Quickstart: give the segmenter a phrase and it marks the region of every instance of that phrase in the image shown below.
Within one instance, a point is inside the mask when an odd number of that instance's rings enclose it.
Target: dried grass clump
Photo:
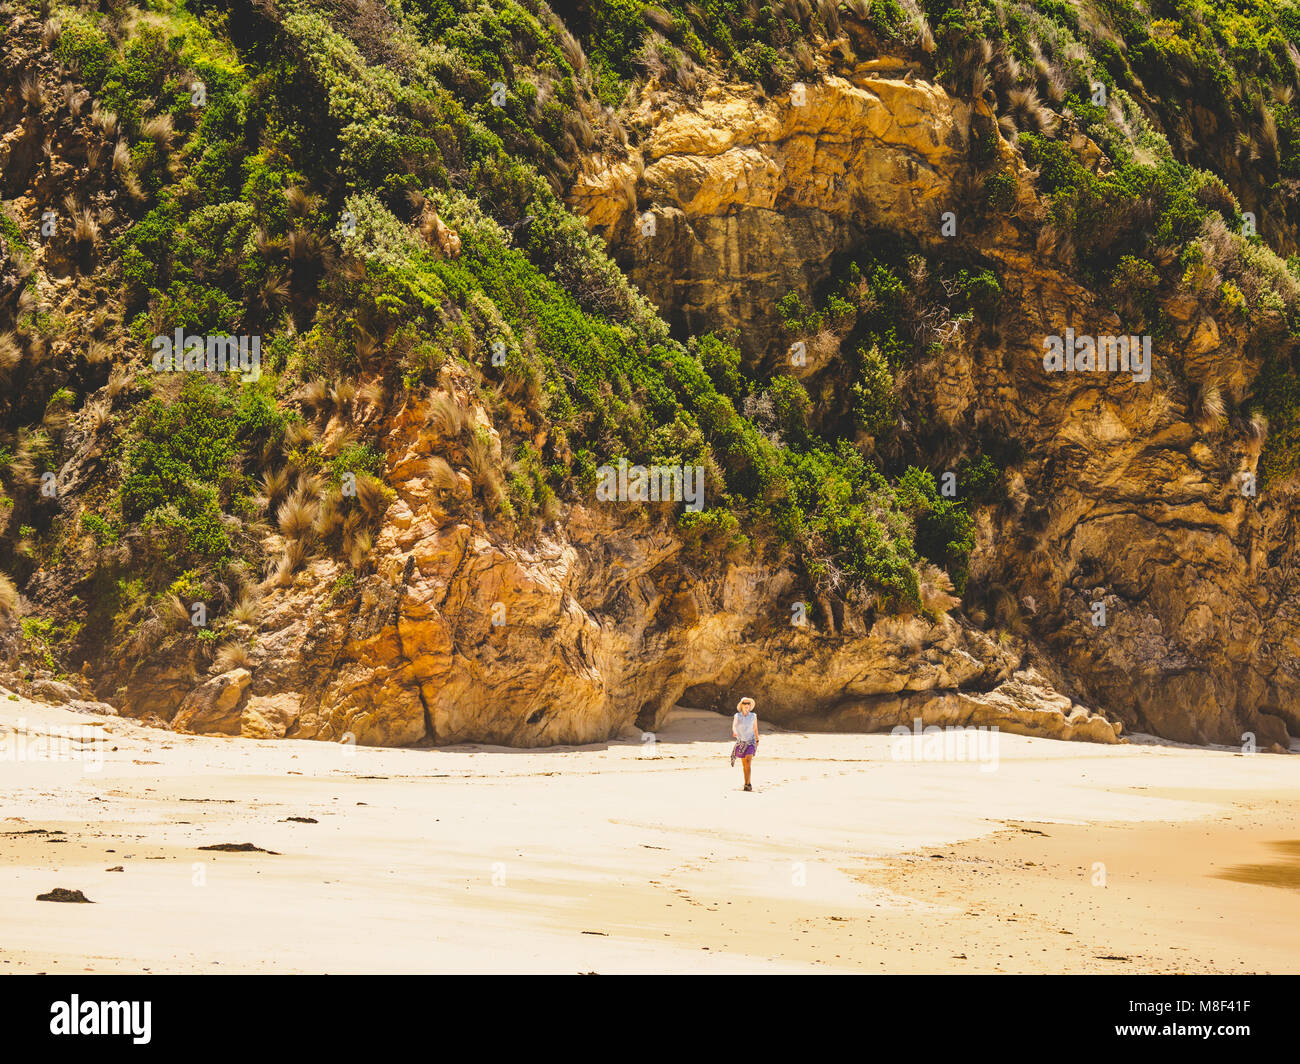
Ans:
[[[132,172],[132,162],[130,149],[128,143],[124,140],[118,140],[115,145],[112,158],[112,168],[120,177]]]
[[[1041,100],[1034,88],[1017,87],[1009,90],[1006,97],[1007,114],[1014,124],[1013,130],[1026,130],[1041,133],[1051,132],[1057,124],[1057,117]]]
[[[0,617],[7,619],[11,617],[19,611],[21,600],[20,595],[14,582],[7,574],[0,573]]]
[[[560,33],[560,43],[565,59],[573,70],[577,73],[581,73],[587,66],[587,61],[584,50],[572,33],[565,29]]]
[[[277,586],[283,587],[289,585],[292,581],[293,574],[301,567],[306,557],[306,545],[300,538],[286,542],[284,552],[276,565],[272,577],[272,582]]]
[[[321,237],[313,231],[295,230],[286,239],[285,246],[290,260],[294,267],[312,267],[324,261],[328,250]]]
[[[355,348],[358,358],[363,364],[369,361],[380,349],[380,344],[378,339],[364,328],[357,328],[355,340]]]
[[[289,421],[285,428],[284,436],[286,445],[291,448],[310,445],[315,439],[317,434],[314,426],[309,422],[302,420]]]
[[[107,140],[115,137],[119,127],[119,119],[117,113],[101,106],[97,100],[92,105],[90,118],[92,123]]]
[[[191,615],[188,608],[176,593],[168,593],[159,602],[156,611],[157,618],[164,626],[173,630],[182,630],[191,625]]]
[[[467,422],[466,410],[447,392],[438,392],[431,399],[429,405],[429,419],[432,426],[443,436],[450,439],[455,439],[459,437]]]
[[[316,198],[299,186],[291,186],[285,190],[286,204],[290,215],[295,218],[303,218],[312,211],[316,204]]]
[[[931,25],[925,16],[920,16],[917,31],[917,44],[924,53],[931,54],[935,51],[936,42]]]
[[[286,540],[293,542],[301,540],[313,527],[317,517],[319,505],[314,497],[300,489],[282,503],[277,512],[276,517],[279,530]]]
[[[329,398],[334,408],[342,417],[351,412],[357,393],[357,387],[354,381],[348,380],[342,380],[330,390]]]
[[[793,57],[797,68],[802,75],[809,76],[815,73],[817,69],[817,62],[816,53],[806,40],[799,40],[794,44]]]
[[[121,365],[114,365],[110,371],[106,386],[108,397],[112,400],[129,390],[134,383],[135,375],[128,367]]]
[[[28,73],[21,78],[19,84],[20,96],[27,105],[38,111],[43,110],[46,102],[43,90],[37,77],[32,73]]]
[[[914,616],[895,616],[885,618],[876,625],[872,634],[882,636],[886,641],[896,644],[900,649],[910,653],[917,653],[923,648],[925,635],[929,629],[929,625],[924,621]]]
[[[244,594],[231,609],[230,617],[236,624],[255,625],[260,617],[261,609],[261,601],[250,594]]]
[[[286,466],[279,469],[268,469],[263,473],[260,483],[260,491],[256,499],[260,507],[264,510],[270,511],[280,502],[287,492],[289,487],[289,471]]]
[[[382,379],[376,378],[364,383],[357,388],[356,399],[358,404],[376,412],[382,412],[387,404],[387,393]]]
[[[322,379],[314,379],[303,386],[301,393],[303,406],[316,415],[329,409],[331,389],[326,381]]]
[[[811,357],[814,365],[819,366],[826,365],[839,355],[841,342],[841,336],[834,330],[827,328],[822,328],[808,342],[808,353]]]
[[[322,540],[326,540],[345,526],[346,518],[346,509],[340,489],[332,487],[322,498],[315,525],[315,534]]]
[[[356,532],[351,538],[348,548],[349,562],[354,570],[361,570],[364,566],[373,549],[373,537],[368,530],[363,529]]]
[[[0,332],[0,371],[10,371],[20,363],[22,356],[22,349],[15,333],[11,331]]]
[[[504,483],[490,441],[477,434],[472,435],[466,448],[466,466],[475,488],[481,492],[483,500],[490,510],[495,511],[505,499]]]
[[[383,513],[387,508],[389,501],[389,497],[384,485],[377,477],[367,474],[358,477],[356,483],[356,495],[358,503],[365,514],[372,519]]]
[[[921,570],[920,593],[923,609],[932,614],[945,614],[960,605],[962,599],[955,594],[954,585],[948,573],[942,569],[933,565],[927,565]]]
[[[459,479],[450,464],[444,459],[434,455],[428,459],[426,465],[426,477],[432,490],[439,493],[458,494],[460,486]]]
[[[234,643],[226,643],[217,652],[215,659],[215,664],[218,671],[223,673],[242,668],[247,669],[252,668],[253,660],[250,649],[242,644]]]
[[[88,403],[85,408],[85,423],[86,431],[91,435],[96,435],[109,423],[111,416],[111,401],[104,396]]]
[[[175,132],[174,120],[169,112],[143,119],[139,130],[141,137],[153,142],[160,150],[165,151],[170,149],[172,138]]]
[[[9,472],[14,485],[31,489],[37,482],[37,465],[41,455],[48,451],[50,441],[47,433],[41,430],[24,427],[19,429],[14,450],[14,457],[9,466]]]
[[[646,23],[655,31],[667,37],[675,29],[675,18],[670,12],[656,5],[652,5],[644,8],[643,17]]]
[[[254,296],[257,305],[263,312],[269,316],[273,315],[287,304],[291,295],[291,289],[288,279],[281,272],[275,272],[268,275],[259,286]]]
[[[1226,405],[1221,388],[1217,382],[1204,382],[1198,389],[1192,412],[1192,421],[1202,433],[1213,433],[1222,426],[1226,413]]]
[[[1262,451],[1268,436],[1269,426],[1267,417],[1261,413],[1255,413],[1249,419],[1246,430],[1246,451],[1254,459],[1258,459]]]
[[[314,473],[306,474],[300,473],[296,485],[297,492],[301,495],[315,499],[320,498],[325,486],[324,476],[320,473]]]
[[[93,247],[99,243],[101,235],[100,226],[90,209],[82,209],[73,213],[73,231],[75,241],[80,245]]]

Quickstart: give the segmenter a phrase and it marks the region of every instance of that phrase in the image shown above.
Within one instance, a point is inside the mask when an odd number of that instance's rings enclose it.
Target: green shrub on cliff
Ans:
[[[96,22],[82,15],[69,13],[64,15],[55,54],[56,58],[69,67],[93,91],[98,90],[103,82],[114,55],[108,36]]]
[[[285,420],[263,384],[236,389],[193,377],[186,379],[175,399],[154,398],[145,403],[135,421],[120,494],[122,515],[127,522],[137,522],[161,536],[161,557],[179,568],[190,562],[210,565],[228,556],[233,548],[227,515],[233,501],[248,489],[242,464],[249,453],[281,435]]]
[[[898,480],[897,489],[902,509],[912,518],[916,529],[916,548],[919,553],[947,571],[958,593],[965,589],[969,556],[974,546],[974,521],[965,507],[957,500],[943,497],[939,492],[934,476],[927,470],[909,467]]]

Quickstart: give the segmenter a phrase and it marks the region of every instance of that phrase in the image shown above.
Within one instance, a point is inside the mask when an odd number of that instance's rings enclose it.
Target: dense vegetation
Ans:
[[[1037,171],[1048,214],[1044,247],[1078,268],[1090,284],[1109,294],[1132,329],[1165,335],[1162,302],[1184,292],[1225,316],[1247,319],[1255,335],[1254,356],[1267,365],[1252,396],[1235,396],[1235,413],[1271,424],[1261,462],[1266,478],[1291,477],[1300,469],[1293,355],[1300,322],[1297,271],[1300,144],[1300,6],[1284,0],[1221,5],[1195,0],[1064,2],[1053,0],[904,0],[903,4],[787,0],[766,4],[721,0],[707,4],[622,2],[577,6],[599,82],[611,98],[634,75],[649,73],[690,93],[700,82],[703,68],[722,66],[733,76],[758,81],[772,91],[846,69],[881,50],[911,58],[960,97],[986,102],[997,116],[997,125]],[[1014,206],[1011,181],[986,156],[973,206],[1004,215]],[[1189,383],[1202,414],[1232,414],[1223,401],[1227,366]],[[1082,135],[1108,158],[1110,171],[1098,176],[1076,149]],[[887,402],[868,401],[868,417],[887,417]],[[885,380],[873,362],[864,374]],[[987,143],[992,131],[974,130]],[[1268,248],[1289,259],[1290,270]]]
[[[1162,298],[1188,291],[1251,319],[1265,370],[1255,397],[1236,396],[1237,414],[1267,414],[1266,476],[1291,476],[1300,465],[1300,387],[1291,361],[1300,286],[1262,239],[1288,250],[1300,133],[1291,101],[1300,68],[1300,20],[1292,3],[1254,3],[1222,11],[1198,0],[1151,7],[990,0],[649,4],[627,0],[572,5],[566,26],[538,0],[389,0],[150,0],[147,12],[115,2],[77,7],[23,0],[45,17],[44,45],[89,95],[79,103],[99,132],[103,190],[127,208],[101,224],[82,205],[70,248],[82,273],[102,267],[121,292],[121,322],[103,305],[87,334],[20,299],[0,356],[27,376],[7,411],[6,484],[15,512],[6,544],[19,577],[58,561],[50,529],[59,516],[32,489],[78,440],[61,429],[104,386],[108,399],[87,416],[114,430],[108,455],[117,488],[95,494],[78,532],[96,543],[116,625],[136,617],[141,597],[202,598],[233,615],[258,566],[285,581],[317,550],[335,551],[363,572],[375,524],[389,500],[376,424],[400,395],[446,396],[451,368],[492,416],[503,450],[446,411],[447,464],[468,470],[482,518],[525,536],[591,492],[598,467],[618,459],[706,467],[709,509],[668,515],[696,551],[789,550],[816,591],[871,608],[943,610],[962,589],[974,537],[971,507],[997,496],[998,462],[976,444],[965,450],[957,496],[941,493],[914,429],[900,430],[898,380],[969,322],[996,320],[1001,292],[996,273],[976,262],[928,262],[901,246],[848,263],[811,307],[791,298],[781,308],[792,341],[831,342],[843,353],[841,404],[815,405],[797,377],[744,363],[728,336],[674,337],[560,198],[581,153],[624,143],[616,106],[636,79],[651,75],[692,93],[712,66],[775,91],[886,50],[916,60],[958,95],[985,100],[1036,171],[1055,253],[1113,296],[1133,329],[1162,330]],[[225,376],[182,383],[142,372],[152,336],[185,333],[262,337],[260,381]],[[1009,211],[1015,188],[993,162],[990,128],[982,130],[973,199],[984,213]],[[1204,141],[1179,107],[1190,91],[1248,139],[1244,145]],[[40,219],[5,213],[0,225],[6,256],[19,263]],[[55,336],[79,347],[76,372],[37,367],[36,350]],[[1099,177],[1071,146],[1077,132],[1106,152],[1113,168]],[[349,432],[321,443],[330,416],[349,420]],[[283,554],[266,560],[261,544],[278,527]],[[125,358],[111,359],[110,336],[131,337]],[[1241,197],[1267,222],[1251,233]],[[129,567],[115,544],[135,542]]]

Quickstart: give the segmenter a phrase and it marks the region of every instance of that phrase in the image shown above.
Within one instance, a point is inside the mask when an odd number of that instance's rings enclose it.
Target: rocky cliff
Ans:
[[[777,98],[755,90],[715,84],[696,101],[651,86],[623,120],[641,135],[637,151],[606,166],[599,158],[575,182],[569,201],[619,253],[618,261],[675,326],[689,334],[734,328],[750,354],[780,343],[776,303],[793,289],[807,295],[828,278],[835,258],[862,244],[869,231],[885,227],[936,245],[941,239],[941,214],[957,202],[953,187],[966,171],[973,108],[932,83],[918,79],[903,60],[878,59]]]
[[[869,630],[850,616],[840,629],[791,622],[791,607],[800,601],[799,578],[791,569],[750,559],[684,560],[681,540],[642,520],[631,503],[620,513],[582,505],[570,509],[562,528],[522,545],[456,513],[423,476],[425,459],[444,449],[425,405],[399,408],[384,429],[397,494],[375,542],[375,571],[342,596],[324,595],[347,569],[323,560],[307,566],[289,586],[265,589],[250,666],[205,679],[148,665],[135,671],[122,694],[125,711],[187,730],[267,737],[289,736],[382,745],[476,741],[526,746],[603,741],[631,724],[652,731],[675,704],[726,711],[740,691],[761,691],[767,720],[810,729],[878,730],[923,719],[927,724],[995,725],[1016,733],[1113,742],[1121,727],[1060,693],[1030,665],[1023,642],[1001,642],[965,621],[881,618]]]
[[[1110,301],[1077,282],[1053,251],[1052,236],[1028,186],[1033,175],[1003,139],[997,151],[1016,178],[1015,207],[990,223],[967,211],[961,184],[971,175],[972,109],[896,61],[877,60],[788,96],[773,97],[739,86],[716,85],[690,104],[671,92],[648,90],[628,120],[645,135],[628,159],[595,159],[571,191],[571,201],[614,246],[619,260],[670,320],[693,332],[717,324],[738,330],[752,359],[780,361],[789,341],[776,312],[776,300],[792,290],[808,299],[829,277],[836,259],[884,229],[992,263],[1006,294],[998,316],[979,335],[951,345],[911,390],[908,401],[957,436],[991,431],[1019,442],[1027,458],[1012,471],[1017,494],[1007,505],[981,514],[969,602],[993,591],[1013,597],[1012,611],[1070,677],[1065,689],[1135,727],[1188,742],[1232,742],[1249,729],[1269,746],[1300,729],[1294,631],[1297,597],[1287,578],[1296,554],[1290,526],[1295,487],[1281,482],[1260,496],[1241,490],[1257,480],[1261,428],[1240,417],[1196,423],[1196,396],[1210,384],[1242,396],[1261,367],[1247,328],[1182,292],[1165,305],[1171,329],[1156,345],[1150,382],[1122,374],[1044,372],[1044,337],[1066,334],[1117,336],[1127,328]],[[1105,625],[1094,624],[1094,603],[1105,604]],[[943,235],[946,210],[956,231]]]
[[[1066,157],[1080,187],[1129,173],[1114,144],[1071,114],[1038,117],[1038,139],[1007,125],[1007,72],[988,56],[985,91],[961,89],[926,49],[855,30],[860,58],[823,27],[802,79],[771,87],[718,72],[634,77],[618,107],[601,102],[579,40],[544,5],[522,5],[535,39],[484,48],[460,19],[454,61],[399,16],[348,4],[326,17],[305,3],[230,5],[228,24],[197,4],[170,44],[130,20],[16,10],[5,38],[0,154],[8,227],[0,278],[0,349],[8,372],[5,564],[14,575],[4,647],[12,682],[182,730],[386,745],[475,741],[524,746],[601,741],[632,725],[651,731],[674,704],[724,710],[752,692],[766,720],[804,729],[875,730],[908,723],[996,725],[1011,732],[1112,742],[1134,728],[1183,741],[1286,747],[1299,728],[1293,476],[1261,468],[1269,425],[1249,402],[1262,376],[1289,354],[1300,285],[1276,257],[1245,249],[1220,214],[1198,214],[1141,261],[1101,273],[1074,229],[1086,205],[1062,191]],[[739,524],[702,538],[676,505],[598,501],[591,466],[665,454],[699,457]],[[201,332],[266,334],[265,381],[219,394],[149,375],[148,338],[180,321]],[[864,462],[853,524],[889,530],[860,550],[885,556],[902,533],[904,581],[846,582],[839,487],[789,478],[741,488],[752,465],[837,453]],[[1045,371],[1045,337],[1154,335],[1149,374]],[[996,487],[946,504],[906,488],[997,454]],[[920,529],[942,505],[959,507],[965,546],[925,546]],[[559,214],[524,163],[540,171],[649,304]],[[868,259],[905,277],[889,327],[877,326],[887,286],[854,279]],[[199,82],[240,102],[242,118],[185,110]],[[699,354],[703,336],[730,337],[738,360],[722,370]],[[1152,190],[1133,194],[1132,225],[1153,226],[1165,202]],[[216,464],[161,451],[201,428]],[[290,56],[291,73],[258,70],[267,39]],[[714,426],[735,404],[749,450]],[[662,394],[694,374],[706,381],[676,408]],[[797,384],[798,425],[771,412]],[[566,314],[585,329],[573,344],[552,322]],[[40,220],[52,206],[65,228],[42,240]]]

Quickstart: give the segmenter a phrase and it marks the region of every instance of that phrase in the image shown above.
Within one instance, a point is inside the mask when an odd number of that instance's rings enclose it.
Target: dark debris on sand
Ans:
[[[48,893],[36,895],[36,900],[43,901],[71,903],[94,903],[79,890],[71,890],[63,888],[56,888]]]

